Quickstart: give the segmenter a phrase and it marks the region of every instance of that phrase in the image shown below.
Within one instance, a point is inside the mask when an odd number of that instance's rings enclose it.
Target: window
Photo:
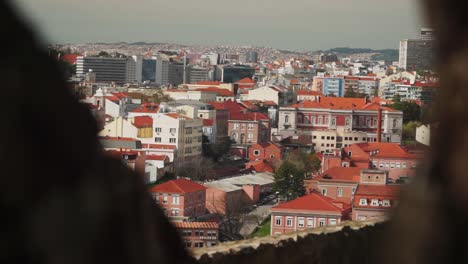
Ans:
[[[307,218],[307,227],[312,227],[310,228],[314,227],[314,218]]]
[[[194,245],[195,248],[202,248],[204,245],[204,243],[202,242],[195,242]]]
[[[325,138],[325,136],[321,136],[321,139],[324,140]]]
[[[379,204],[379,203],[377,199],[372,199],[371,202],[371,206],[378,206]]]
[[[371,120],[369,119],[367,119],[367,127],[371,127]]]
[[[192,235],[192,231],[190,230],[183,230],[182,232],[182,236],[191,236]]]
[[[383,200],[383,206],[386,207],[390,207],[390,201],[388,200]]]
[[[319,220],[319,227],[324,227],[325,225],[325,219],[321,218]]]
[[[352,156],[352,152],[350,150],[348,153],[349,158],[350,157]]]
[[[176,143],[176,138],[170,138],[169,141],[171,143]]]
[[[155,127],[155,132],[159,133],[162,132],[162,128],[157,127],[156,129]]]
[[[253,133],[248,133],[248,139],[251,140],[253,139]]]
[[[322,124],[322,117],[319,117],[318,120],[318,124]]]
[[[291,217],[286,217],[286,226],[291,227],[293,226],[293,218]]]
[[[396,128],[397,126],[397,120],[395,119],[393,119],[393,128]]]
[[[187,241],[186,240],[185,245],[187,248],[191,248],[192,244],[193,243]]]
[[[275,225],[277,226],[281,226],[282,224],[282,217],[278,216],[276,217],[275,218]]]
[[[330,136],[327,136],[326,139],[329,140],[330,140]]]
[[[301,217],[297,218],[297,227],[304,227],[305,225],[304,217]]]
[[[171,211],[171,215],[174,216],[178,216],[179,214],[179,209],[173,208]]]
[[[192,134],[192,128],[190,127],[191,128],[186,128],[185,131],[186,134]]]
[[[337,224],[337,220],[335,219],[330,219],[329,222],[329,224],[333,226]]]
[[[310,123],[315,124],[316,124],[316,117],[312,117],[312,122]]]
[[[354,186],[352,189],[352,193],[354,194],[356,190],[356,188]]]
[[[172,204],[179,205],[180,203],[180,196],[178,195],[172,195]]]
[[[248,126],[249,131],[250,130],[254,129],[254,124],[253,123],[249,123]]]
[[[358,141],[358,138],[356,137],[353,139],[356,141]]]
[[[185,153],[192,153],[192,148],[190,147],[186,147],[185,149]]]
[[[367,206],[367,199],[363,198],[361,198],[359,204],[361,206]]]
[[[346,118],[345,124],[346,126],[350,126],[350,119],[348,118]]]
[[[397,162],[396,164],[396,168],[401,168],[401,166],[400,162]]]
[[[204,236],[204,231],[202,230],[196,230],[195,232],[195,236],[199,236],[197,237],[201,236]]]
[[[317,137],[318,136],[313,136],[313,139],[316,139]]]
[[[167,194],[163,194],[163,204],[167,204],[168,202],[168,195]]]
[[[310,117],[309,116],[305,116],[305,122],[303,123],[308,124],[310,123]]]
[[[162,140],[161,137],[155,137],[155,142],[159,143],[163,141]]]
[[[332,126],[336,126],[336,118],[332,118],[331,120],[331,124]]]
[[[285,123],[289,123],[289,115],[285,115]]]
[[[390,163],[390,168],[395,168],[395,163],[391,162],[393,163]]]
[[[335,137],[333,136],[332,135],[331,140],[335,140]]]
[[[342,188],[338,188],[337,191],[337,197],[342,197],[343,195],[343,189]]]
[[[192,142],[192,138],[191,137],[187,137],[185,141],[186,144],[191,144]]]
[[[344,140],[347,141],[348,139],[348,137],[344,137]]]
[[[238,123],[234,123],[233,126],[234,129],[238,129],[239,128],[239,124]]]
[[[389,168],[389,163],[385,163],[385,168]]]
[[[326,144],[327,147],[330,147],[330,144]]]
[[[322,190],[322,195],[325,196],[327,195],[327,190],[328,189],[324,188]]]
[[[407,168],[406,162],[403,162],[402,164],[402,168]]]
[[[380,162],[379,166],[380,168],[384,168],[384,163],[382,162]]]
[[[365,136],[363,139],[362,137],[362,141],[365,142],[366,140]]]
[[[259,156],[260,155],[260,151],[258,150],[254,150],[253,153],[254,156]]]
[[[176,133],[177,129],[175,128],[170,128],[170,133]]]
[[[325,119],[325,124],[329,124],[329,118],[327,116]]]

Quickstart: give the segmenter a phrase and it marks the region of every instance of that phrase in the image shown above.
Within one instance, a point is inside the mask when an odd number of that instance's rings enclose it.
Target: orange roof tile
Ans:
[[[174,226],[178,229],[218,229],[219,227],[218,223],[214,222],[173,222]]]
[[[364,98],[352,98],[330,97],[325,97],[321,96],[319,100],[313,101],[307,100],[302,102],[298,104],[292,105],[292,107],[299,108],[317,108],[339,110],[376,110],[380,108],[385,111],[396,112],[394,109],[376,104],[376,103],[369,102]]]
[[[361,168],[355,167],[333,167],[319,176],[318,175],[317,180],[324,181],[347,181],[359,183],[360,177]]]
[[[199,184],[187,179],[181,178],[183,179],[172,180],[155,186],[150,189],[150,192],[155,193],[177,193],[181,194],[190,193],[207,189],[205,186]]]
[[[250,78],[247,77],[242,79],[236,82],[239,84],[255,84],[256,82]]]
[[[285,211],[289,212],[294,211],[325,211],[331,213],[341,214],[345,210],[349,208],[349,205],[345,206],[343,209],[338,207],[333,204],[335,201],[332,199],[324,196],[316,192],[312,192],[312,193],[294,200],[278,205],[272,208],[271,211],[282,212],[280,211]]]
[[[130,112],[148,113],[158,113],[160,108],[158,104],[150,103],[145,103],[147,104],[143,104],[138,108]]]

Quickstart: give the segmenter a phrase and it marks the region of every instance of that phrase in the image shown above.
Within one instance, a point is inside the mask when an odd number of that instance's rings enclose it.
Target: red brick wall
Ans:
[[[327,190],[326,196],[330,198],[334,199],[338,201],[343,202],[350,204],[353,198],[353,188],[357,188],[357,184],[353,185],[336,183],[318,183],[317,185],[317,189],[321,194],[323,189]],[[342,188],[342,196],[338,198],[338,188]]]

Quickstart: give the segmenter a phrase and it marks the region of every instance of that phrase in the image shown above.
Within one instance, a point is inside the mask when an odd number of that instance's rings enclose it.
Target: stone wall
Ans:
[[[193,256],[200,264],[221,263],[225,264],[264,263],[274,264],[279,263],[373,263],[380,262],[380,251],[385,231],[387,224],[381,220],[362,222],[344,222],[338,226],[319,228],[299,233],[285,235],[274,237],[259,238],[233,242],[223,243],[215,247],[209,248],[197,249],[193,251]]]

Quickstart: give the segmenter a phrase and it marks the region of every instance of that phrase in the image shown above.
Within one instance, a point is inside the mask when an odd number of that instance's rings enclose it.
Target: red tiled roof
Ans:
[[[386,199],[391,201],[398,200],[399,197],[400,187],[399,185],[366,185],[360,184],[357,188],[355,192],[355,199],[354,197],[353,207],[358,208],[380,208],[391,209],[388,207],[380,206],[372,206],[368,201],[368,205],[360,205],[360,200],[364,198],[368,200],[377,199],[382,200]]]
[[[218,81],[200,81],[195,84],[200,85],[219,85],[222,83]]]
[[[150,192],[155,193],[155,192],[162,193],[178,193],[182,194],[195,192],[198,191],[205,190],[206,188],[205,186],[201,185],[190,180],[188,180],[183,178],[181,179],[173,180],[157,185],[150,189]]]
[[[263,160],[260,160],[256,161],[252,161],[245,164],[245,168],[248,169],[252,169],[256,171],[257,172],[268,172],[273,173],[274,171],[271,165],[265,161]]]
[[[164,161],[167,157],[166,155],[146,155],[146,160]]]
[[[325,211],[331,213],[341,214],[345,210],[349,208],[349,205],[343,204],[345,205],[343,209],[338,207],[333,204],[335,202],[333,199],[323,196],[316,192],[312,192],[312,193],[294,200],[278,205],[272,208],[271,211],[288,211],[286,212],[295,211]]]
[[[148,127],[152,127],[153,125],[153,118],[152,118],[149,116],[138,116],[134,118],[133,125],[138,128]]]
[[[203,126],[213,126],[214,122],[214,120],[210,119],[203,119]]]
[[[143,113],[158,113],[160,108],[158,104],[150,103],[145,103],[147,104],[143,104],[138,108],[130,112]]]
[[[426,82],[417,82],[419,81],[415,82],[413,86],[420,87],[432,88],[436,88],[440,86],[438,83]]]
[[[355,167],[333,167],[319,176],[318,175],[317,180],[332,181],[342,181],[359,182],[360,178],[360,176],[361,168]]]
[[[115,92],[117,93],[112,93],[112,95],[118,97],[119,99],[123,98],[127,98],[130,96],[126,93],[120,92]]]
[[[186,120],[190,119],[189,117],[176,113],[166,113],[165,115],[175,119],[177,119],[181,118]]]
[[[173,222],[174,226],[178,229],[218,229],[219,227],[218,223],[214,222]]]
[[[174,145],[157,144],[156,144],[142,144],[142,148],[157,149],[172,149],[172,150],[176,149],[176,146]]]
[[[247,77],[242,79],[236,82],[239,84],[255,84],[256,82],[250,78]]]
[[[377,152],[376,154],[372,154],[371,157],[375,157],[396,158],[418,158],[417,156],[406,151],[399,145],[395,143],[379,143],[375,142],[373,143],[360,143],[351,145],[350,147],[354,147],[358,148],[364,152],[368,155],[372,152]],[[349,152],[346,149],[345,147],[345,152]],[[353,153],[351,159],[354,155]]]
[[[78,55],[76,54],[66,54],[62,56],[61,55],[60,59],[67,62],[71,64],[76,64]]]
[[[196,91],[207,92],[215,92],[219,95],[218,96],[228,97],[232,97],[235,95],[232,92],[226,89],[219,88],[215,87],[209,87],[207,88],[202,88],[196,89]]]
[[[250,112],[246,113],[240,112],[231,112],[231,114],[229,120],[229,121],[233,120],[238,121],[252,121],[265,120],[269,120],[269,117],[266,115],[262,113]]]
[[[258,143],[251,146],[251,148],[259,148],[257,147],[264,148],[275,148],[279,150],[282,150],[284,147],[281,145],[271,142],[266,142],[264,143]]]
[[[381,106],[375,103],[370,103],[363,98],[352,98],[330,97],[325,97],[321,96],[319,100],[313,101],[307,100],[302,102],[298,104],[292,105],[292,107],[299,108],[317,108],[339,110],[376,110],[380,108],[385,111],[394,112],[397,111],[393,109],[388,107]]]

